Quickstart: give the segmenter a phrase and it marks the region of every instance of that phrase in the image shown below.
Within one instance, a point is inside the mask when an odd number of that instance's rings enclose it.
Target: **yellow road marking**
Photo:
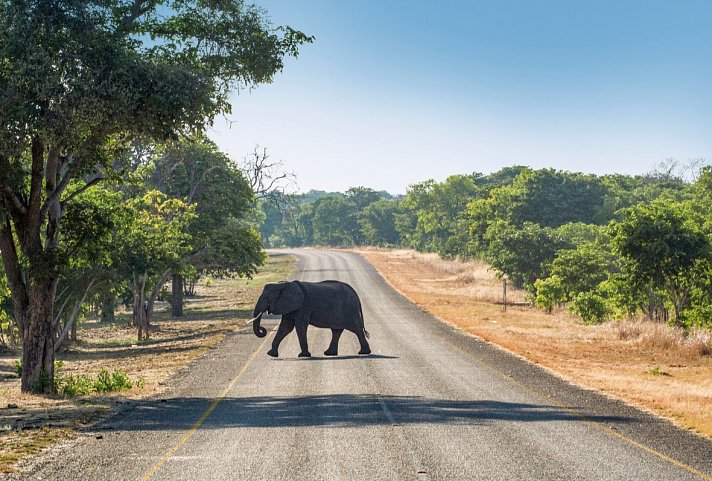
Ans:
[[[177,443],[164,454],[162,458],[153,465],[149,469],[140,479],[140,481],[148,481],[171,457],[175,452],[187,442],[201,425],[214,410],[224,399],[254,360],[259,352],[261,352],[264,346],[271,336],[266,336],[264,341],[260,345],[253,353],[245,364],[218,398],[214,399],[210,406],[201,417],[181,438]],[[270,333],[274,332],[274,328]]]
[[[475,357],[468,352],[461,349],[453,344],[449,343],[452,346],[480,364],[490,371],[506,381],[511,383],[536,396],[543,400],[552,404],[585,422],[591,426],[597,429],[613,436],[627,443],[661,459],[707,481],[712,481],[712,476],[700,471],[695,468],[662,453],[652,448],[630,438],[616,431],[572,408],[563,404],[540,391],[526,385],[516,380],[507,374],[481,359]]]

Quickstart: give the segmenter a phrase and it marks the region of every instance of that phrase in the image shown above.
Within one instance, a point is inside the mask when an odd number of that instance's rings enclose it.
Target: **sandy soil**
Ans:
[[[507,301],[521,305],[508,305],[505,313],[502,305],[503,283],[483,263],[444,261],[434,256],[407,250],[356,250],[376,267],[386,280],[407,297],[439,318],[468,332],[505,348],[549,369],[571,382],[607,393],[671,419],[679,425],[712,439],[712,333],[702,330],[689,337],[667,326],[638,321],[629,321],[592,326],[584,325],[566,311],[560,310],[550,314],[526,305],[526,293],[508,288]]]

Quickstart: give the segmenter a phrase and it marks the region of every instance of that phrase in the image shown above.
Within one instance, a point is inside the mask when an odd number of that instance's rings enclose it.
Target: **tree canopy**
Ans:
[[[61,221],[69,204],[82,193],[103,179],[120,177],[136,138],[159,143],[183,133],[200,130],[220,113],[230,111],[229,92],[235,88],[267,83],[282,69],[284,56],[297,56],[299,47],[313,39],[292,28],[272,26],[263,10],[238,0],[96,1],[74,0],[33,1],[25,0],[0,0],[0,123],[3,129],[0,146],[0,247],[14,311],[23,339],[23,391],[51,392],[54,353],[51,347],[51,316],[61,268],[69,261],[59,250],[62,234]]]

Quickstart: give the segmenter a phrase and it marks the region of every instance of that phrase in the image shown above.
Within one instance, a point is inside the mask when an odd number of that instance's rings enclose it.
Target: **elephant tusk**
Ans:
[[[256,321],[261,318],[261,317],[264,313],[265,312],[259,314],[259,315],[252,319],[246,322],[246,324],[252,323]]]

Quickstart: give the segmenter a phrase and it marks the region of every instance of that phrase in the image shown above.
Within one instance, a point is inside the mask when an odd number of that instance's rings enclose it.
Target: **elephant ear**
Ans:
[[[302,307],[305,300],[303,292],[295,282],[284,282],[280,293],[274,303],[272,310],[274,314],[283,315],[296,310]]]

